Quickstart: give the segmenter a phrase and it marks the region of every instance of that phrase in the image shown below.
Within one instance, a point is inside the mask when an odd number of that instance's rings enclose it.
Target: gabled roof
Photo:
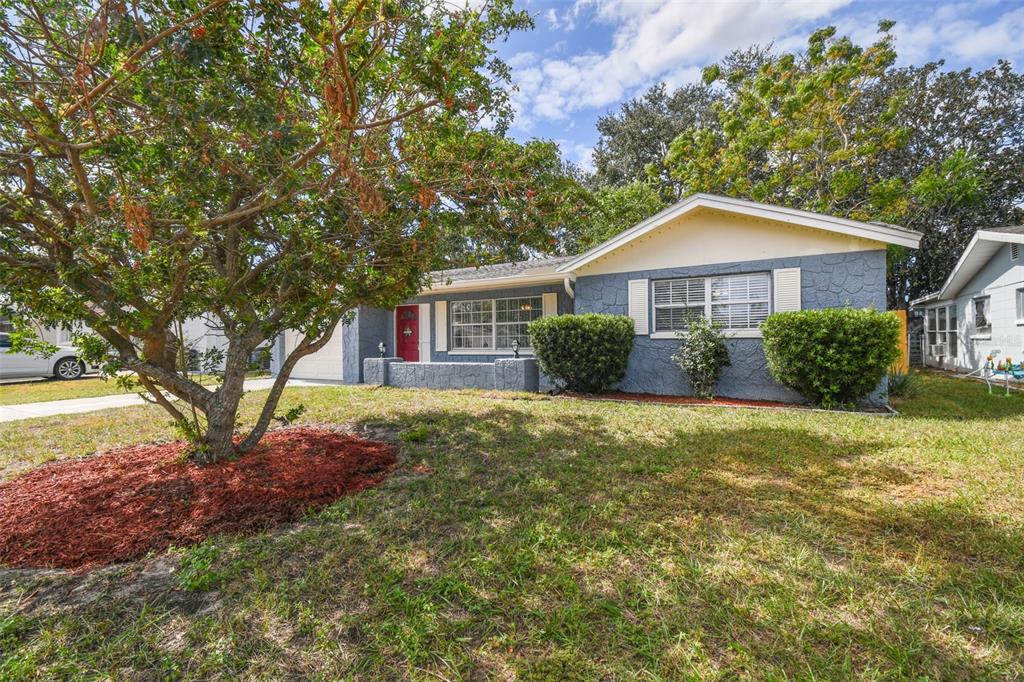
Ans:
[[[833,232],[895,245],[917,248],[922,237],[920,233],[900,227],[874,222],[862,222],[794,209],[716,195],[699,193],[690,196],[559,266],[558,272],[571,272],[619,248],[673,220],[701,208],[706,208]]]
[[[954,298],[1006,243],[1024,244],[1024,226],[1006,226],[1008,227],[987,228],[976,232],[938,293],[940,299]]]
[[[557,272],[557,267],[574,258],[570,256],[539,259],[436,271],[430,273],[432,282],[428,290],[436,290],[497,288],[507,286],[518,286],[562,281],[567,276]]]

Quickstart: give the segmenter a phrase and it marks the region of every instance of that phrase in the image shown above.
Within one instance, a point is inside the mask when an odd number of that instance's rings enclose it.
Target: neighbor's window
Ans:
[[[1016,315],[1018,324],[1024,324],[1024,288],[1016,289]]]
[[[948,308],[949,312],[949,318],[947,339],[948,353],[949,357],[953,358],[957,358],[958,348],[957,341],[958,337],[957,308],[955,303]]]
[[[973,299],[974,321],[974,326],[976,330],[989,330],[991,322],[989,318],[990,302],[990,298],[986,296]]]
[[[742,330],[756,329],[767,317],[770,311],[770,277],[767,273],[667,280],[654,281],[654,296],[655,332],[685,330],[691,320],[698,316],[705,315],[725,329]]]
[[[542,296],[532,297],[462,301],[450,302],[451,318],[452,350],[471,350],[478,351],[511,349],[513,340],[518,340],[521,349],[528,349],[530,345],[526,326],[543,315]]]

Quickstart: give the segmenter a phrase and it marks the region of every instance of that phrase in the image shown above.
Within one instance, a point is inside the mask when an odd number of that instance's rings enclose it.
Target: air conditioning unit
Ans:
[[[929,356],[934,357],[944,357],[946,354],[946,344],[933,344],[929,346]]]

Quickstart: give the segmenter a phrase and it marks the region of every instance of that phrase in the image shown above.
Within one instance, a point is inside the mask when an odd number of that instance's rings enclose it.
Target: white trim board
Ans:
[[[1020,234],[986,230],[979,230],[973,236],[939,291],[934,294],[940,299],[955,298],[974,277],[1005,244],[1010,243],[1024,244],[1024,234]]]

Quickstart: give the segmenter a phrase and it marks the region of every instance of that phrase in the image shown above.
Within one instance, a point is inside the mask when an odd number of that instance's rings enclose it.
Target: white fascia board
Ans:
[[[935,291],[920,297],[916,299],[911,300],[908,305],[912,308],[920,305],[924,303],[929,303],[938,300],[939,292]]]
[[[1019,243],[1024,244],[1024,235],[984,230],[979,230],[973,236],[944,283],[937,295],[943,299],[956,297],[964,287],[992,257],[1004,243]]]
[[[515,275],[500,277],[463,280],[455,280],[450,282],[442,281],[436,282],[420,291],[420,295],[446,291],[464,291],[502,289],[534,286],[542,284],[562,284],[565,278],[564,274],[552,272],[548,273]]]
[[[805,227],[824,230],[866,239],[918,249],[922,235],[914,231],[886,225],[867,223],[793,209],[715,195],[695,194],[660,212],[588,251],[576,258],[561,265],[557,270],[562,273],[575,270],[665,224],[698,208],[713,209]]]

